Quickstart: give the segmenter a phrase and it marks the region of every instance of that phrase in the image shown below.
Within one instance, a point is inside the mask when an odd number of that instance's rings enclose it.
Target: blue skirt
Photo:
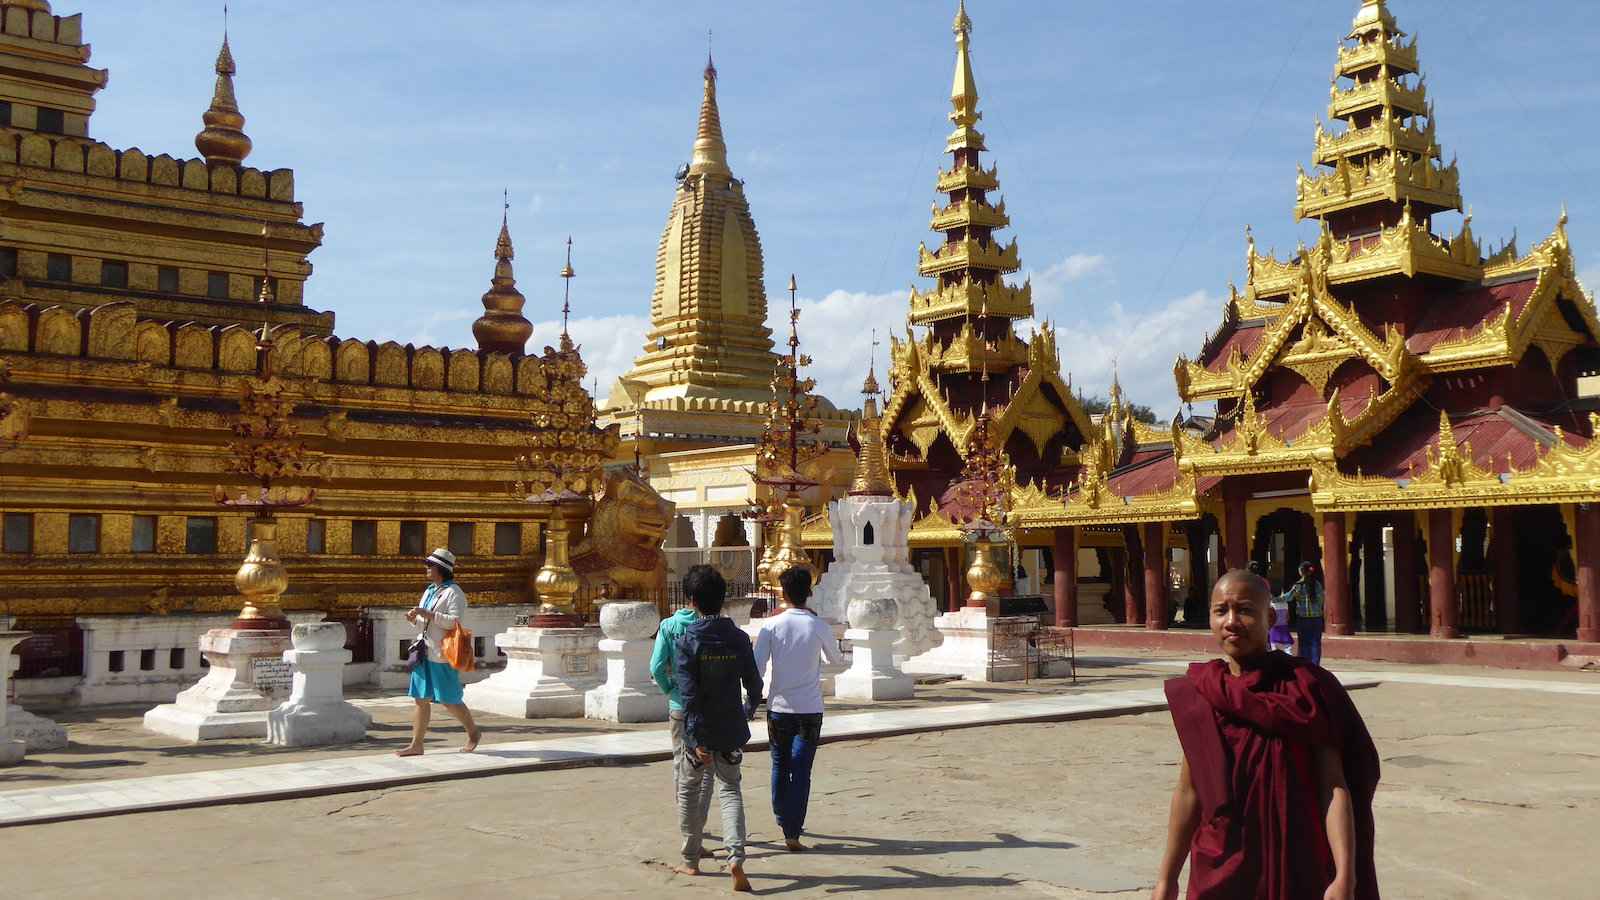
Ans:
[[[409,697],[450,705],[460,705],[463,701],[463,688],[457,671],[447,663],[430,661],[422,662],[411,674],[408,692]]]

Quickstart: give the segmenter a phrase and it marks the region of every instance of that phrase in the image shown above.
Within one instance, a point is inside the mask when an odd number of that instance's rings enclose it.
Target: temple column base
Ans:
[[[199,641],[199,649],[211,666],[199,683],[179,693],[173,703],[158,706],[145,713],[144,729],[190,742],[235,738],[266,738],[268,734],[268,712],[290,691],[290,677],[282,654],[291,647],[288,630],[240,630],[226,628],[209,630]]]
[[[515,718],[580,718],[584,716],[587,692],[599,686],[598,660],[600,631],[592,628],[541,628],[514,626],[496,637],[495,645],[506,653],[508,659],[505,670],[465,688],[465,703],[471,708]]]
[[[68,746],[69,740],[65,728],[49,719],[30,712],[17,705],[13,704],[8,706],[5,718],[6,727],[11,737],[23,741],[29,753],[64,749]]]
[[[20,659],[12,653],[13,648],[28,637],[30,633],[10,630],[8,625],[0,625],[0,766],[15,764],[22,760],[28,750],[27,743],[15,734],[10,710],[14,708],[7,705],[5,699],[9,692],[11,672],[20,665]]]
[[[893,647],[900,634],[897,630],[873,630],[852,628],[845,631],[845,638],[853,643],[852,665],[836,677],[834,696],[840,699],[875,701],[909,699],[914,695],[915,679],[894,665]]]
[[[343,669],[353,655],[345,648],[346,636],[345,627],[337,622],[295,626],[291,638],[294,648],[284,652],[283,658],[293,669],[293,687],[289,698],[268,713],[268,743],[281,746],[319,746],[354,743],[365,739],[372,720],[369,713],[345,701],[343,695]]]
[[[903,668],[906,673],[955,675],[971,681],[992,682],[1024,680],[1025,660],[996,645],[996,619],[989,617],[985,609],[966,607],[959,610],[937,616],[935,626],[944,640],[937,648],[905,661]]]

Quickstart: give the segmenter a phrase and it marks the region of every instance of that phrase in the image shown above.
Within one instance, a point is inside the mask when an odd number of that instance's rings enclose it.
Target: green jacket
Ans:
[[[668,697],[669,709],[680,711],[684,709],[674,678],[675,664],[675,647],[684,630],[698,618],[698,614],[693,608],[685,607],[661,622],[655,641],[650,667],[651,677]]]

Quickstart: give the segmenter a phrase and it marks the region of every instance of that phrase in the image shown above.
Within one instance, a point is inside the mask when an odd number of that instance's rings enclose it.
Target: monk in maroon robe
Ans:
[[[1235,569],[1218,580],[1210,599],[1210,625],[1225,658],[1191,665],[1186,675],[1166,682],[1165,690],[1184,756],[1171,807],[1167,845],[1153,894],[1154,900],[1175,900],[1185,857],[1191,862],[1187,897],[1205,900],[1377,900],[1379,893],[1373,859],[1374,829],[1371,803],[1379,777],[1379,761],[1373,741],[1345,689],[1322,667],[1268,648],[1268,631],[1274,618],[1267,583],[1254,573]]]

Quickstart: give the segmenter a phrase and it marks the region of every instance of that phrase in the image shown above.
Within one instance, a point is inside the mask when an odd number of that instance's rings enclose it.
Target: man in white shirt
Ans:
[[[806,850],[800,842],[808,804],[812,766],[820,738],[823,710],[821,687],[822,661],[838,665],[844,662],[830,624],[806,608],[812,589],[811,572],[793,567],[780,575],[785,608],[759,632],[754,649],[757,671],[764,671],[770,659],[771,675],[768,702],[768,729],[772,759],[772,805],[788,851]]]

